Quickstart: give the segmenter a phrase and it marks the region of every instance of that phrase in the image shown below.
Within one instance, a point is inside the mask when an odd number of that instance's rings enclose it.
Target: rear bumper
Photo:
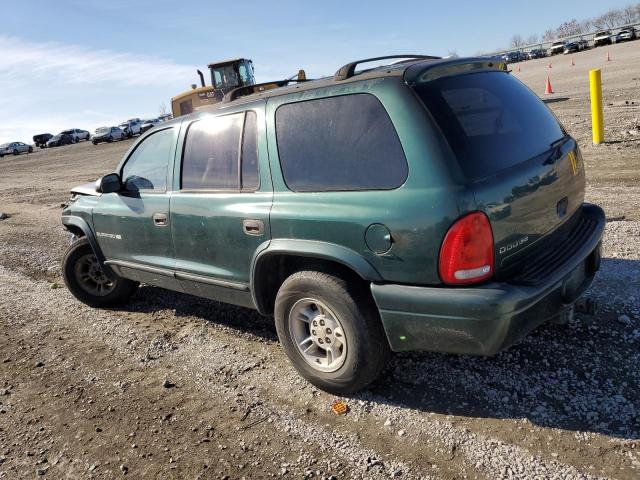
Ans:
[[[495,282],[471,288],[427,287],[372,283],[371,288],[392,351],[424,350],[477,355],[492,355],[516,342],[545,321],[572,305],[576,300],[590,285],[600,264],[600,244],[605,224],[604,212],[596,205],[584,205],[584,214],[589,215],[595,220],[596,226],[577,251],[538,285],[517,285],[505,282]]]

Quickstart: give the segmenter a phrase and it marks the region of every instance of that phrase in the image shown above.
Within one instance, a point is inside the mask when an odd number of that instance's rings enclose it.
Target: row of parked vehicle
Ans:
[[[584,39],[569,41],[555,41],[548,50],[541,48],[534,49],[528,52],[520,51],[522,50],[507,52],[500,56],[501,60],[507,63],[515,63],[538,58],[560,54],[567,54],[579,52],[589,48],[589,42]],[[617,34],[612,34],[610,30],[605,30],[597,32],[594,37],[593,44],[594,48],[600,46],[627,41],[634,40],[640,37],[640,33],[633,27],[622,28]]]
[[[33,136],[33,141],[35,146],[41,148],[48,148],[72,144],[82,141],[86,141],[91,140],[94,145],[104,142],[110,142],[122,140],[141,134],[162,122],[171,119],[171,115],[166,114],[154,119],[143,120],[139,118],[130,119],[122,123],[116,127],[98,127],[92,136],[89,131],[81,129],[75,128],[65,130],[55,135],[48,133],[44,133]],[[33,153],[33,145],[29,145],[23,142],[10,142],[0,145],[0,159],[6,155],[18,155],[22,153]]]
[[[127,120],[118,126],[107,127],[109,126],[99,127],[91,138],[93,144],[97,145],[98,143],[118,141],[133,137],[135,135],[139,135],[152,128],[164,120],[157,118],[147,120],[143,120],[136,118]]]

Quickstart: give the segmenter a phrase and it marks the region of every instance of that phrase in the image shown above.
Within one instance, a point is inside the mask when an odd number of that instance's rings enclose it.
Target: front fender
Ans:
[[[70,215],[63,215],[61,218],[62,223],[65,228],[70,227],[74,227],[79,229],[83,232],[94,252],[103,270],[108,276],[115,277],[115,274],[109,266],[105,264],[105,258],[98,244],[94,233],[91,228],[85,220],[79,217]]]

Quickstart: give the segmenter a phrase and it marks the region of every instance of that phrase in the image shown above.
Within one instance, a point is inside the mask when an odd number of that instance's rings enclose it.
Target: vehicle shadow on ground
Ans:
[[[351,398],[376,401],[397,407],[458,416],[503,419],[527,419],[535,425],[579,432],[592,432],[627,439],[640,439],[640,370],[640,321],[631,317],[627,323],[618,321],[618,313],[604,312],[593,315],[579,314],[567,325],[545,324],[508,350],[493,357],[476,357],[424,352],[396,354],[382,379]],[[273,319],[262,317],[256,311],[144,285],[125,311],[151,313],[170,309],[179,317],[195,317],[270,341],[278,341]],[[625,285],[633,291],[640,278],[640,261],[619,259],[604,259],[602,269],[592,288],[600,289],[602,284]]]
[[[402,408],[468,417],[526,419],[538,426],[597,433],[620,438],[638,440],[640,433],[640,321],[629,313],[632,308],[638,309],[640,282],[640,260],[603,259],[602,269],[587,295],[596,292],[601,307],[595,315],[577,314],[572,322],[566,325],[544,324],[516,345],[493,357],[478,357],[419,352],[396,355],[386,376],[357,398],[373,400]],[[617,303],[623,297],[632,299],[631,307]]]
[[[119,309],[135,313],[152,313],[164,310],[174,310],[176,317],[197,317],[210,322],[255,335],[269,341],[274,341],[278,340],[273,320],[262,316],[255,310],[250,309],[193,296],[185,293],[175,292],[152,286],[143,285],[129,304]]]

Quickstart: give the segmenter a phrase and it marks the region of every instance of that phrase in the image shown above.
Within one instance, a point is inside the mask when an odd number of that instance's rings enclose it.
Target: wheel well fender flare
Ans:
[[[303,257],[329,261],[340,264],[354,272],[364,280],[373,282],[383,280],[380,274],[368,260],[358,253],[344,246],[332,243],[313,240],[293,239],[275,239],[263,243],[256,250],[252,262],[250,281],[254,302],[259,312],[263,313],[269,310],[263,303],[261,296],[261,286],[257,281],[260,276],[264,274],[263,267],[268,259],[275,256]]]
[[[110,267],[104,263],[106,259],[105,258],[98,243],[95,235],[91,228],[85,220],[79,217],[70,215],[62,215],[62,223],[65,228],[70,231],[77,229],[81,230],[84,235],[87,239],[99,262],[104,271],[109,275],[114,275],[114,273]]]

